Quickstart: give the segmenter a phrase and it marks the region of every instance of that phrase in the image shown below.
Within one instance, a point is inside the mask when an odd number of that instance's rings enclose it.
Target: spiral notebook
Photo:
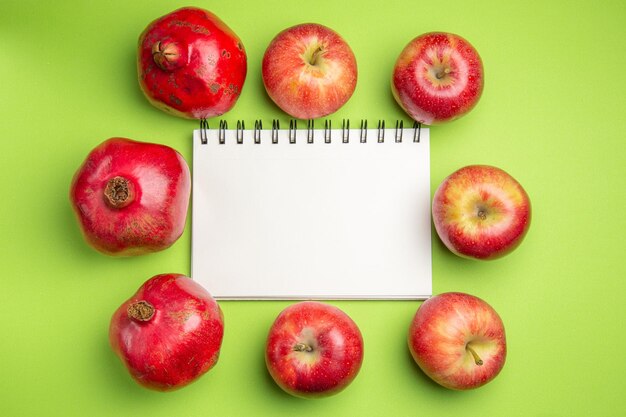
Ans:
[[[270,129],[263,129],[260,121],[251,129],[245,129],[243,121],[231,130],[223,120],[217,129],[200,128],[193,133],[192,277],[219,299],[426,299],[432,294],[430,198],[429,129],[418,126],[387,128],[380,121],[377,128],[369,128],[361,121],[361,128],[351,128],[345,121],[340,129],[331,129],[328,121],[323,128],[315,128],[312,123],[300,128],[292,121],[288,129],[280,129],[276,121]]]

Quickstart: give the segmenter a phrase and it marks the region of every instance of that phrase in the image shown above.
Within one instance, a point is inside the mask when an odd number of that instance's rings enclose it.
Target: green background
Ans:
[[[263,356],[266,331],[287,302],[221,302],[227,325],[220,361],[212,371],[186,389],[166,394],[148,391],[135,384],[109,348],[107,336],[110,314],[149,277],[164,272],[189,273],[190,230],[167,252],[120,260],[99,254],[84,244],[66,196],[72,175],[89,151],[108,137],[121,136],[171,145],[191,161],[191,131],[198,123],[172,117],[151,107],[140,93],[134,72],[136,38],[149,21],[187,3],[164,1],[74,1],[44,2],[3,0],[0,6],[0,160],[2,182],[0,248],[2,271],[0,289],[0,416],[239,416],[385,415],[542,416],[626,416],[625,306],[626,154],[624,148],[626,80],[626,3],[622,1],[396,1],[197,1],[192,4],[214,11],[241,36],[248,53],[248,78],[239,102],[224,118],[232,123],[241,118],[251,127],[256,118],[289,120],[264,94],[259,65],[266,46],[278,31],[300,22],[318,22],[338,30],[352,46],[359,64],[359,81],[353,98],[330,119],[339,127],[342,119],[395,122],[408,119],[390,95],[389,78],[397,55],[411,38],[433,29],[454,32],[466,37],[482,55],[486,73],[485,91],[478,106],[465,118],[431,130],[431,190],[453,171],[471,163],[498,165],[517,178],[531,196],[534,221],[523,244],[509,256],[493,262],[468,261],[450,254],[433,234],[433,292],[464,291],[484,298],[500,313],[506,325],[509,353],[503,372],[491,383],[471,392],[451,392],[431,383],[413,363],[406,347],[406,331],[419,302],[335,302],[361,326],[366,350],[362,371],[350,387],[335,397],[311,402],[293,398],[278,389],[265,371]]]

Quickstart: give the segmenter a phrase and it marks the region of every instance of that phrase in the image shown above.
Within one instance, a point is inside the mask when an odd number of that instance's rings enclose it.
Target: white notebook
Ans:
[[[192,277],[218,299],[425,299],[432,295],[429,140],[429,128],[321,129],[306,128],[302,129],[243,129],[243,124],[236,129],[198,129],[193,132]]]

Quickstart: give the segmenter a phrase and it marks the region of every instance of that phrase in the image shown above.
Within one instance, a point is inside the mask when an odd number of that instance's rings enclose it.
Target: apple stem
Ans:
[[[104,191],[105,201],[111,208],[119,209],[128,206],[134,199],[134,189],[131,181],[121,176],[117,176],[108,180],[107,184]]]
[[[470,352],[472,355],[477,366],[478,365],[483,365],[483,361],[480,357],[475,351],[468,343],[466,346],[466,350]]]
[[[313,349],[310,345],[303,343],[299,343],[295,345],[293,349],[294,351],[303,352],[312,352],[313,350]]]
[[[317,64],[317,61],[323,50],[321,46],[319,46],[311,55],[311,57],[309,61],[310,65],[314,65],[313,66]]]
[[[478,217],[482,220],[486,220],[487,217],[486,212],[485,210],[481,209],[480,209],[477,214]]]
[[[129,318],[136,321],[142,322],[146,322],[150,320],[154,316],[155,310],[153,306],[149,302],[142,300],[130,304],[127,309],[127,313]]]
[[[448,75],[451,71],[450,68],[445,68],[443,69],[442,69],[436,73],[436,78],[440,80],[441,79]]]

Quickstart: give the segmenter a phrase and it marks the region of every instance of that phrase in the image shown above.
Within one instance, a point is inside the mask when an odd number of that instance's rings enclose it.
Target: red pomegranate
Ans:
[[[138,50],[138,75],[141,88],[148,100],[156,107],[172,114],[189,119],[199,119],[219,116],[230,110],[235,104],[240,95],[247,74],[247,57],[243,44],[237,35],[223,22],[211,12],[196,7],[186,7],[174,11],[150,23],[140,36]]]
[[[208,371],[217,363],[224,332],[223,314],[218,304],[202,286],[186,276],[178,274],[163,274],[153,277],[145,282],[133,296],[119,307],[113,315],[110,323],[109,338],[112,349],[120,358],[134,379],[142,386],[159,391],[171,391],[182,387],[196,380]]]
[[[164,145],[134,141],[123,138],[112,138],[105,141],[90,152],[86,159],[75,174],[70,187],[70,200],[86,241],[97,250],[108,255],[129,256],[159,251],[170,247],[182,234],[184,230],[191,189],[190,171],[183,157],[173,149]]]

